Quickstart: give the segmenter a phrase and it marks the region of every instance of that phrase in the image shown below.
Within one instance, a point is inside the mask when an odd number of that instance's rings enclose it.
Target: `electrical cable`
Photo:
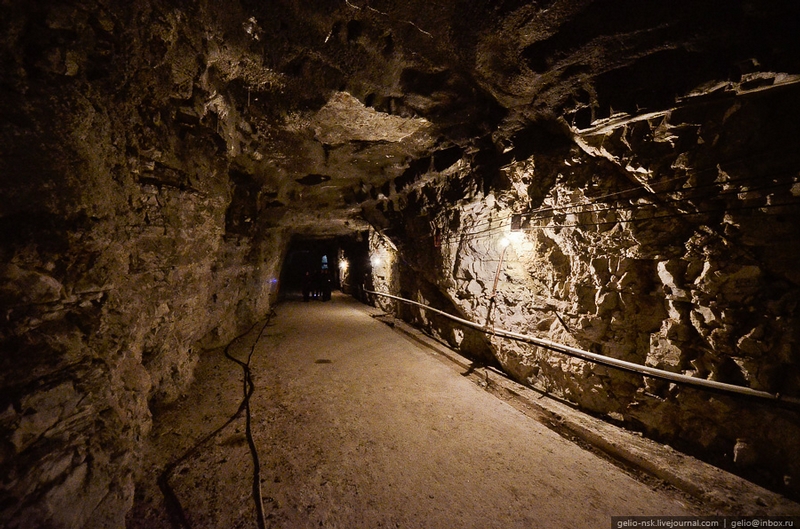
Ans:
[[[626,210],[634,210],[642,207],[678,205],[700,200],[714,200],[720,197],[727,197],[731,195],[737,195],[785,186],[789,182],[780,182],[743,190],[743,189],[728,190],[713,194],[699,194],[686,197],[676,198],[671,198],[662,202],[646,204],[623,204],[597,209],[586,209],[575,211],[561,211],[571,208],[578,208],[596,205],[591,202],[582,204],[566,205],[557,207],[549,208],[545,211],[552,211],[553,215],[535,215],[532,213],[525,213],[521,216],[527,217],[531,220],[543,220],[552,218],[559,214],[570,214],[597,213],[609,211]],[[684,190],[675,190],[668,193],[680,193]],[[752,197],[763,199],[767,196],[762,196],[758,197]],[[749,197],[744,200],[752,200]]]
[[[718,196],[728,196],[774,188],[797,183],[795,172],[780,173],[781,177],[791,173],[791,178],[781,181],[776,181],[778,177],[771,177],[772,183],[754,188],[748,189],[731,189],[723,190],[715,195],[703,196],[698,195],[678,198],[670,198],[664,204],[681,204],[700,199],[712,199]],[[739,184],[752,181],[762,182],[765,178],[758,176],[753,176],[680,188],[673,190],[651,191],[641,198],[667,196],[734,184]],[[521,214],[526,217],[550,211],[558,211],[591,206],[602,199],[629,193],[642,193],[648,190],[644,187],[640,186],[595,197],[589,197],[589,201],[581,204],[574,204],[556,205],[534,209]],[[487,228],[472,232],[460,232],[456,235],[449,235],[445,237],[451,240],[460,238],[462,234],[472,235],[492,232],[497,228],[490,226],[504,217],[496,219],[487,219],[476,222],[469,228],[473,229],[479,226]],[[588,209],[571,213],[589,213],[616,210],[634,210],[644,206],[640,204],[625,204],[594,210]],[[653,183],[653,185],[659,185],[688,178],[683,176],[671,179]],[[514,214],[509,214],[505,219],[511,218]],[[549,215],[541,218],[551,218]]]
[[[791,174],[791,181],[780,182],[775,185],[782,185],[792,183],[796,183],[796,171],[778,173],[778,176],[765,177],[761,176],[754,176],[731,179],[723,181],[717,181],[691,186],[681,187],[673,190],[667,189],[659,191],[651,191],[646,188],[644,184],[623,190],[596,196],[588,196],[589,201],[583,204],[568,204],[560,206],[554,206],[539,208],[523,213],[525,215],[541,212],[563,209],[580,205],[589,205],[600,200],[628,193],[641,193],[646,191],[648,197],[668,195],[734,184],[738,184],[751,181],[760,182],[766,179],[775,180],[788,174]],[[659,186],[676,181],[685,180],[690,177],[684,176],[649,183],[646,185]]]
[[[714,182],[693,186],[685,187],[674,190],[650,191],[644,185],[659,186],[674,182],[688,179],[690,175],[683,175],[667,179],[640,185],[626,189],[592,197],[587,197],[591,200],[585,204],[590,204],[605,198],[608,198],[628,193],[636,193],[647,192],[647,196],[658,196],[684,192],[694,190],[746,182],[751,181],[763,181],[765,177],[758,175],[726,180],[722,182]],[[533,213],[554,210],[563,209],[576,206],[571,204],[570,205],[554,206],[539,208],[523,213],[525,215]],[[755,159],[760,159],[768,155],[768,153],[757,156],[751,156],[728,160],[727,164],[741,163]],[[719,166],[709,167],[709,168],[693,170],[692,175],[695,176],[707,173],[720,171]],[[797,173],[796,171],[784,171],[776,174],[783,176],[791,174],[793,179],[791,183],[796,183],[795,177]],[[480,225],[487,221],[480,221]],[[773,180],[777,177],[772,176]]]
[[[526,226],[519,231],[528,231],[558,228],[568,228],[597,226],[609,224],[627,224],[663,218],[675,218],[695,216],[702,214],[752,209],[768,209],[778,207],[790,207],[800,203],[799,201],[786,203],[749,206],[744,206],[736,208],[719,208],[690,212],[682,212],[673,214],[648,216],[629,219],[622,219],[611,221],[585,222],[578,222],[566,224],[556,224],[537,226]],[[440,240],[450,244],[461,243],[465,240],[471,240],[509,232],[510,223],[504,223],[499,225],[491,226],[481,230],[472,232],[466,231],[452,232],[442,236]]]
[[[626,219],[619,219],[611,221],[585,222],[579,222],[564,224],[552,224],[537,226],[528,226],[521,228],[521,231],[528,231],[563,228],[575,228],[619,224],[628,224],[668,218],[678,218],[715,213],[724,213],[736,211],[759,209],[769,209],[781,207],[790,207],[798,205],[800,201],[791,201],[778,203],[706,209],[692,212],[683,212]],[[489,235],[502,233],[507,231],[508,224],[504,224],[473,232],[460,232],[443,236],[442,241],[452,242],[461,240],[465,238],[474,238],[478,235]],[[626,208],[627,211],[635,211],[644,207],[658,207],[658,204],[649,204],[645,206],[639,205]],[[594,210],[571,213],[575,215],[583,213],[600,213],[608,210]],[[545,220],[555,217],[548,217],[534,220]]]
[[[584,222],[569,224],[550,225],[529,227],[523,228],[523,231],[531,231],[537,229],[566,228],[597,226],[612,224],[626,224],[660,219],[686,217],[705,214],[758,209],[767,209],[781,207],[788,207],[800,205],[800,201],[794,201],[781,203],[757,205],[743,206],[731,208],[718,208],[703,210],[699,210],[695,212],[684,212],[662,215],[657,215],[628,219],[620,219],[612,221],[596,222]]]
[[[689,174],[684,175],[645,184],[641,183],[637,186],[628,189],[597,196],[598,197],[590,197],[592,201],[610,197],[630,192],[636,192],[647,191],[650,196],[681,191],[688,189],[695,189],[733,183],[743,182],[751,180],[763,180],[763,176],[758,175],[733,179],[730,179],[724,182],[714,182],[673,191],[666,190],[657,192],[648,191],[644,185],[658,186],[677,181],[689,179]],[[783,153],[778,148],[766,151],[762,151],[758,153],[726,159],[725,161],[710,167],[705,167],[693,168],[691,172],[692,176],[696,176],[711,173],[715,173],[719,174],[722,170],[721,166],[723,165],[731,171],[736,167],[747,166],[747,162],[753,162],[760,163],[764,160],[774,158],[776,153]],[[783,175],[791,173],[797,175],[796,171],[782,171],[777,174]]]
[[[252,433],[251,422],[252,422],[251,413],[250,400],[255,390],[255,385],[252,379],[250,368],[250,363],[256,347],[268,325],[274,312],[270,312],[256,339],[251,346],[246,362],[242,362],[229,354],[229,349],[230,343],[225,349],[225,356],[241,366],[243,371],[243,403],[245,414],[245,430],[253,464],[253,497],[255,504],[259,529],[266,529],[266,518],[263,505],[263,496],[261,488],[261,483],[260,464],[258,452]]]
[[[670,193],[675,191],[648,191],[643,184],[638,186],[618,191],[596,196],[592,196],[586,197],[590,200],[584,205],[589,205],[604,199],[614,197],[628,193],[639,193],[647,191],[649,196],[657,195],[665,193]],[[559,206],[555,205],[553,206],[536,208],[522,214],[524,215],[548,211],[553,211],[568,207],[572,207],[574,205],[569,205]],[[682,176],[653,183],[653,184],[658,185],[686,179],[688,176]],[[691,187],[683,189],[693,189]],[[698,187],[705,187],[703,186],[695,186]],[[718,184],[710,184],[714,185]]]
[[[242,413],[246,412],[246,433],[254,461],[254,476],[253,485],[258,519],[259,529],[266,529],[260,486],[260,466],[258,462],[258,454],[254,444],[250,427],[250,408],[249,401],[255,389],[249,370],[250,361],[255,348],[275,311],[271,311],[252,346],[246,364],[234,358],[229,354],[229,350],[232,345],[251,333],[258,323],[254,323],[249,329],[232,340],[224,349],[224,356],[242,366],[245,373],[245,395],[236,412],[219,427],[204,436],[186,451],[177,459],[166,465],[157,479],[157,483],[164,497],[171,523],[177,529],[191,529],[191,525],[178,497],[170,485],[169,480],[175,469],[181,464],[196,454],[200,448],[240,417]]]

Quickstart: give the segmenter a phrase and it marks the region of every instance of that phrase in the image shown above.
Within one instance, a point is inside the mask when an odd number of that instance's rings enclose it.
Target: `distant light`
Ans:
[[[274,284],[278,282],[278,280],[273,278],[270,282]]]
[[[379,256],[373,256],[371,259],[371,263],[373,267],[377,267],[380,266],[381,262],[382,262]]]
[[[345,271],[347,270],[349,265],[347,261],[346,260],[342,260],[339,262],[339,266],[340,270]]]

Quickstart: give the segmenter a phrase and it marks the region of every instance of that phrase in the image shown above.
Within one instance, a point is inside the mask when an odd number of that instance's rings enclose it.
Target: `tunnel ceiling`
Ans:
[[[93,91],[105,92],[118,103],[148,109],[142,133],[175,144],[168,131],[213,142],[225,159],[235,185],[231,207],[243,209],[240,222],[289,227],[293,232],[310,235],[335,235],[366,228],[362,215],[391,193],[396,179],[415,180],[433,164],[439,171],[463,158],[477,167],[492,168],[563,140],[585,145],[582,129],[597,137],[599,126],[673,108],[688,96],[717,97],[795,80],[771,72],[797,71],[800,49],[793,26],[799,18],[797,3],[687,1],[664,3],[568,0],[539,2],[330,0],[318,2],[244,0],[240,3],[204,2],[197,4],[141,2],[111,7],[99,2],[72,2],[59,8],[3,4],[8,47],[2,58],[7,69],[19,73],[5,83],[20,94],[34,89],[35,80],[84,79]],[[127,149],[142,178],[164,181],[158,174],[185,163],[163,157],[162,150],[152,139]],[[29,27],[16,26],[14,20],[28,20]]]
[[[287,109],[288,119],[277,125],[302,138],[299,149],[292,145],[264,156],[275,172],[327,174],[331,179],[301,192],[333,217],[357,217],[359,210],[391,192],[391,181],[406,172],[425,174],[425,163],[464,153],[490,167],[517,154],[521,159],[538,147],[547,148],[547,135],[577,136],[576,131],[613,116],[634,116],[673,108],[681,96],[716,91],[720,96],[754,71],[792,71],[800,55],[793,34],[775,27],[777,4],[690,2],[650,5],[639,2],[419,2],[341,1],[294,8],[253,6],[253,45],[262,57],[275,57],[263,63],[285,88],[300,86],[298,109]],[[268,50],[287,49],[279,58]]]
[[[707,1],[656,4],[603,1],[402,2],[345,0],[311,4],[300,2],[246,3],[238,17],[231,16],[214,43],[205,68],[227,82],[219,88],[243,106],[246,90],[251,110],[242,112],[237,130],[253,130],[242,142],[241,166],[268,186],[290,189],[304,200],[299,211],[287,200],[272,212],[297,228],[313,232],[359,229],[362,208],[368,210],[393,191],[395,178],[413,179],[426,172],[430,163],[440,170],[462,157],[489,168],[548,146],[552,135],[581,140],[579,132],[614,116],[618,119],[671,109],[687,94],[730,93],[749,79],[756,87],[775,83],[774,77],[761,80],[755,72],[794,71],[800,54],[793,30],[774,26],[784,5],[775,2],[721,4]]]

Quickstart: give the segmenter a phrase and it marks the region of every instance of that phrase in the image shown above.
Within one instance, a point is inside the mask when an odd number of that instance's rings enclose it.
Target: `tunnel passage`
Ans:
[[[138,463],[156,411],[184,395],[204,354],[226,345],[264,318],[298,283],[298,272],[326,256],[344,291],[356,296],[359,284],[433,305],[473,321],[486,322],[628,362],[797,399],[800,385],[799,150],[798,4],[787,0],[735,1],[723,6],[681,0],[668,10],[625,1],[626,13],[615,13],[613,2],[405,2],[389,6],[337,0],[320,3],[203,0],[190,6],[159,0],[112,3],[77,0],[3,4],[0,8],[0,315],[0,474],[0,517],[11,527],[121,527],[135,495]],[[479,353],[517,380],[791,497],[799,495],[798,411],[700,392],[562,357],[545,349],[474,336],[410,309],[401,316],[459,351]],[[499,248],[517,218],[513,245]],[[362,296],[388,313],[398,306]]]
[[[362,291],[368,279],[371,287],[370,271],[371,267],[366,233],[357,232],[355,234],[333,238],[295,238],[290,242],[281,269],[279,295],[280,300],[303,299],[323,300],[321,294],[308,295],[310,290],[322,290],[322,282],[328,285],[329,290],[340,291],[364,300]],[[325,300],[331,299],[328,293]]]
[[[232,345],[228,353],[238,359],[248,358],[250,346],[256,345],[249,364],[256,387],[250,401],[252,435],[259,450],[260,485],[267,527],[318,527],[326,524],[344,527],[377,527],[396,524],[437,528],[477,526],[490,528],[563,527],[602,525],[608,511],[690,514],[692,509],[670,490],[654,490],[473,384],[460,366],[441,360],[424,344],[372,317],[377,310],[338,293],[330,303],[306,303],[292,299],[280,304],[258,341],[258,328]],[[251,489],[252,465],[246,441],[243,416],[230,420],[241,397],[241,379],[236,366],[217,352],[204,357],[198,367],[198,379],[184,406],[168,409],[156,420],[152,459],[173,462],[166,480],[192,527],[256,526],[252,497],[244,493]],[[127,522],[130,529],[173,527],[155,500],[160,496],[155,483],[161,465],[153,464],[148,491],[139,498]],[[197,440],[209,432],[215,436],[198,445]],[[541,496],[543,486],[553,493]],[[208,425],[222,426],[216,433]]]
[[[296,240],[290,243],[282,268],[280,294],[281,300],[300,295],[308,298],[307,290],[311,281],[320,282],[324,273],[326,282],[338,289],[341,283],[339,271],[339,246],[336,241],[326,240]],[[314,285],[314,289],[321,288]],[[314,298],[318,298],[315,292]]]

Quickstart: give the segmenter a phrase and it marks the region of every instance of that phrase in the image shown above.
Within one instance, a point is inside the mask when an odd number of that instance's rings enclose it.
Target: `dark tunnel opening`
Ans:
[[[348,235],[326,238],[294,237],[289,244],[281,269],[278,299],[282,301],[311,300],[329,301],[329,291],[340,291],[363,300],[361,292],[364,282],[368,279],[369,257],[367,238],[365,234],[358,232],[352,235]]]
[[[324,279],[332,288],[339,289],[340,280],[339,267],[339,242],[335,239],[293,239],[289,245],[281,270],[279,293],[279,300],[295,300],[303,298],[304,289],[308,288],[309,281],[320,282]],[[313,298],[317,299],[316,293]]]

